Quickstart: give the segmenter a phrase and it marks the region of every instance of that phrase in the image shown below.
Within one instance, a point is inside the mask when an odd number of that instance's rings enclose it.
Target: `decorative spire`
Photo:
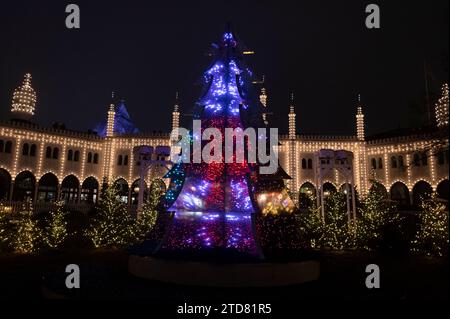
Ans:
[[[177,91],[176,90],[175,99],[174,112],[179,112],[179,92]]]
[[[295,118],[296,118],[294,103],[294,95],[295,94],[291,93],[290,110],[288,117],[289,117],[289,139],[295,139],[296,137],[296,122]]]
[[[27,73],[24,77],[23,84],[14,91],[13,96],[11,110],[15,118],[25,120],[30,120],[34,114],[35,110],[36,102],[36,93],[31,85],[31,74]]]
[[[357,101],[357,109],[356,120],[357,138],[358,140],[363,141],[365,138],[365,130],[364,119],[364,115],[362,111],[362,107],[361,96],[362,95],[358,94]]]
[[[114,90],[111,95],[111,101],[108,112],[107,121],[106,132],[106,136],[109,137],[114,135],[115,121],[115,110],[114,99],[115,95]]]
[[[115,96],[115,92],[113,91],[112,90],[111,97],[111,104],[110,102],[109,112],[114,112],[115,110],[114,100]]]
[[[362,112],[361,94],[358,94],[357,101],[357,114],[359,115],[363,115]]]
[[[180,120],[179,103],[179,92],[177,91],[175,95],[175,101],[174,110],[172,113],[172,128],[171,141],[173,142],[177,141],[178,137],[179,125]]]
[[[294,94],[295,93],[291,92],[290,101],[290,113],[295,113],[294,100]]]
[[[449,125],[449,85],[445,82],[442,87],[442,93],[441,97],[435,105],[435,109],[436,123],[439,129],[440,128],[441,128]]]
[[[260,100],[264,107],[267,107],[267,96],[265,86],[265,75],[262,76],[261,87],[261,92],[259,96]]]

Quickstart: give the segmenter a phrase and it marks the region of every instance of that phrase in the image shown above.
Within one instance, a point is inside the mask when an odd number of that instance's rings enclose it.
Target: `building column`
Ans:
[[[11,181],[10,188],[9,197],[9,201],[12,201],[13,197],[14,183],[14,181]]]
[[[81,201],[81,197],[80,199],[81,193],[81,184],[78,188],[77,193],[77,198],[76,203],[80,203]]]
[[[36,181],[35,186],[33,197],[33,203],[36,203],[37,201],[37,197],[38,193],[39,183],[37,182]]]
[[[61,183],[58,183],[57,190],[56,198],[58,202],[59,201],[61,200]]]
[[[128,205],[131,206],[132,204],[132,196],[131,198],[132,193],[132,189],[131,186],[133,185],[131,185],[128,190]]]

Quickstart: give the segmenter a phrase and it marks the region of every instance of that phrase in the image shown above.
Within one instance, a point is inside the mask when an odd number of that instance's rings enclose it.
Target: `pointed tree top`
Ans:
[[[225,29],[225,32],[222,37],[222,46],[230,46],[235,47],[237,43],[234,36],[231,25],[231,22],[227,22]]]
[[[31,81],[32,77],[30,73],[26,73],[24,76],[24,78],[23,85],[29,87],[31,87]]]

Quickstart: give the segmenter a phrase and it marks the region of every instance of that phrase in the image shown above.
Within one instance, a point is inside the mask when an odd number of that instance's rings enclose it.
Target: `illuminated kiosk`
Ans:
[[[252,90],[252,73],[243,61],[243,51],[232,32],[226,31],[216,49],[216,56],[211,66],[204,74],[204,92],[194,108],[194,120],[201,120],[201,130],[192,129],[183,142],[190,147],[196,143],[205,154],[204,147],[210,147],[209,154],[220,156],[208,164],[204,158],[195,161],[195,149],[174,165],[165,177],[170,179],[170,185],[160,205],[160,213],[156,225],[144,243],[130,249],[129,269],[132,274],[140,277],[181,284],[219,286],[265,286],[295,284],[317,279],[319,275],[319,262],[309,259],[292,262],[271,262],[265,256],[260,234],[264,231],[264,225],[258,224],[258,219],[268,215],[285,214],[290,216],[294,208],[283,182],[288,177],[276,160],[275,171],[265,174],[260,170],[263,166],[259,160],[254,161],[243,155],[243,161],[239,161],[237,137],[230,153],[225,150],[225,128],[242,131],[248,128],[256,128],[258,141],[241,140],[245,155],[263,148],[265,155],[278,146],[271,145],[267,126],[263,119],[264,108]],[[206,128],[215,128],[221,133],[221,137],[203,136]],[[257,128],[263,128],[266,135],[260,133]]]

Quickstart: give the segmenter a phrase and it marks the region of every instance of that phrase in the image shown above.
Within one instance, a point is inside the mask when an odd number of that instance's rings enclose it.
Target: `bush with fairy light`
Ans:
[[[146,234],[150,231],[154,224],[157,216],[156,207],[160,194],[159,192],[151,191],[151,197],[149,201],[145,202],[138,214],[137,220],[131,216],[127,204],[120,200],[119,192],[113,184],[105,188],[101,197],[94,216],[92,218],[90,225],[86,231],[85,236],[90,239],[95,247],[113,247],[117,248],[124,247],[144,239]]]
[[[449,212],[444,203],[440,202],[434,194],[430,200],[423,200],[421,205],[420,220],[420,226],[415,238],[412,242],[414,252],[415,251],[424,253],[429,256],[441,256],[448,255],[449,243]]]

